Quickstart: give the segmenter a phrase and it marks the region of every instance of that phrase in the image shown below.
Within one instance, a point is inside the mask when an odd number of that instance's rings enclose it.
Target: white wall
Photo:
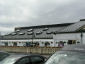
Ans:
[[[17,42],[17,46],[22,46],[26,43],[23,42],[31,42],[32,40],[32,39],[28,40],[1,40],[1,42],[8,42],[8,46],[13,46],[13,42]],[[53,42],[55,40],[51,39],[33,39],[33,43],[34,42],[39,42],[39,46],[41,46],[42,47],[46,45],[42,44],[42,42],[48,42],[46,41],[50,42]],[[53,44],[50,45],[53,47]],[[2,44],[3,43],[0,44],[1,46]]]
[[[55,41],[65,41],[72,40],[76,40],[81,42],[81,33],[67,33],[63,34],[59,34],[53,35],[54,42]],[[85,39],[85,33],[84,35],[84,41]]]
[[[83,38],[82,41],[83,39],[83,44],[85,44],[85,33],[83,33]]]

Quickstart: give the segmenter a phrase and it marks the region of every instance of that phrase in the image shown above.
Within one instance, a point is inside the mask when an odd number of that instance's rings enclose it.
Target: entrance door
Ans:
[[[68,40],[68,44],[76,44],[76,40]]]

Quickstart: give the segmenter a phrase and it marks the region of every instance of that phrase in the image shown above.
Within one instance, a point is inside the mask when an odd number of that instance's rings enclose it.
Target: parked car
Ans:
[[[26,55],[22,54],[12,54],[4,52],[0,52],[0,64],[44,64],[45,60],[45,58],[43,56],[39,55],[30,54]]]
[[[70,45],[65,47],[61,50],[57,52],[50,57],[45,64],[85,64],[85,45],[80,44],[78,45]]]

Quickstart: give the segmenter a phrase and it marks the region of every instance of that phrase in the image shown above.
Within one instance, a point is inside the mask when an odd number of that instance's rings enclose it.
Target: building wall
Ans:
[[[83,33],[82,39],[82,43],[85,44],[85,33]]]
[[[40,47],[44,47],[44,46],[47,46],[45,44],[46,42],[49,43],[49,45],[47,45],[48,47],[58,47],[60,42],[64,42],[64,45],[68,45],[68,42],[72,40],[73,44],[77,44],[77,43],[84,43],[85,44],[85,33],[63,33],[63,34],[56,34],[56,35],[53,35],[53,39],[33,39],[33,40],[32,39],[29,39],[29,40],[0,40],[1,42],[0,44],[1,46],[26,46],[26,43],[32,43],[33,42],[35,43],[35,42],[38,42]],[[81,34],[82,34],[82,39],[81,39]],[[81,41],[81,40],[83,40]],[[9,43],[7,44],[7,43]],[[75,43],[74,42],[75,42]],[[15,44],[14,44],[15,43]],[[17,44],[16,44],[17,43]]]
[[[67,45],[69,41],[72,41],[70,40],[77,42],[75,44],[79,43],[84,43],[85,41],[85,32],[84,34],[83,32],[81,37],[81,33],[66,33],[64,34],[57,34],[53,36],[54,41],[56,42],[60,42],[61,41],[66,42],[65,45]],[[82,42],[80,41],[82,40]],[[82,39],[81,38],[82,36]]]
[[[5,46],[7,45],[8,46],[26,46],[26,43],[30,43],[34,42],[34,43],[38,42],[40,47],[44,47],[46,42],[49,42],[51,44],[47,46],[52,47],[54,47],[54,42],[53,44],[54,40],[52,39],[34,39],[32,40],[1,40],[1,44],[0,45],[4,44],[2,45]],[[14,45],[14,43],[17,43],[17,45],[16,44]],[[6,44],[7,43],[9,44]]]

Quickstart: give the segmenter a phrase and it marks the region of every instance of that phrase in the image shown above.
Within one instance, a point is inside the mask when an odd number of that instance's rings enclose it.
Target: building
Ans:
[[[23,27],[19,27],[15,28],[14,32],[11,33],[3,36],[0,38],[1,39],[1,43],[0,45],[7,46],[42,46],[40,47],[48,46],[52,47],[56,46],[55,47],[59,46],[63,46],[69,44],[71,44],[84,43],[85,37],[84,37],[85,35],[84,30],[85,32],[84,28],[85,30],[85,19],[81,19],[79,22],[71,23],[54,24],[50,25],[43,25],[37,26]]]
[[[65,44],[79,44],[77,43],[83,44],[81,43],[85,44],[85,19],[81,19],[80,21],[70,25],[62,30],[61,30],[57,33],[55,34],[57,35],[54,35],[55,44],[57,42],[58,43],[62,42],[61,43],[63,42]]]

